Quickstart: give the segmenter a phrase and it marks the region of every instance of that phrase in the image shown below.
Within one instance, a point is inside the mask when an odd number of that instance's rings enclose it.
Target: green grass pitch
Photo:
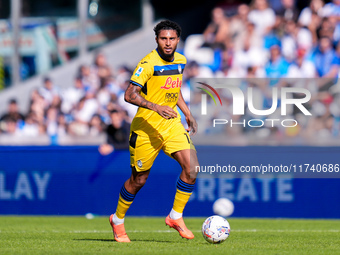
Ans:
[[[182,239],[176,231],[165,226],[165,218],[131,217],[126,218],[125,226],[132,243],[120,243],[114,242],[108,217],[99,217],[89,220],[84,217],[32,217],[0,216],[0,254],[128,254],[177,254],[181,255],[192,254],[207,254],[211,255],[220,254],[323,254],[340,254],[340,220],[299,220],[277,219],[250,219],[228,218],[231,228],[230,237],[223,244],[210,244],[203,239],[200,231],[204,218],[185,218],[186,225],[196,235],[193,240]]]

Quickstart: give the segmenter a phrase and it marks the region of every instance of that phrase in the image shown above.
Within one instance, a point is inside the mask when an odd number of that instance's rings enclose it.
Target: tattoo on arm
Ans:
[[[129,86],[126,92],[127,96],[128,102],[138,106],[152,110],[155,110],[155,104],[149,101],[148,101],[139,94],[139,90],[138,92],[137,89],[133,84],[132,87]]]
[[[129,97],[131,101],[135,101],[137,97],[137,93],[133,92],[132,91],[129,95]]]
[[[141,107],[147,108],[153,110],[154,110],[155,104],[148,101],[143,98],[142,99],[142,100],[140,104]]]

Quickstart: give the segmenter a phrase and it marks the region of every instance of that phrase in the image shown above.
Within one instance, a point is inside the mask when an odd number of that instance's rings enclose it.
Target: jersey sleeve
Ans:
[[[130,82],[135,85],[142,87],[143,87],[153,74],[153,68],[150,62],[150,61],[143,59],[138,64],[131,77]]]

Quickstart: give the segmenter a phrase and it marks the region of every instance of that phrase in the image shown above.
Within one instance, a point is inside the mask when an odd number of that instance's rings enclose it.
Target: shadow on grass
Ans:
[[[149,242],[166,243],[178,243],[178,241],[163,240],[159,240],[141,239],[131,239],[131,242]],[[75,241],[91,241],[108,242],[112,242],[116,243],[117,242],[112,239],[103,239],[87,238],[84,238],[80,239],[72,239]]]

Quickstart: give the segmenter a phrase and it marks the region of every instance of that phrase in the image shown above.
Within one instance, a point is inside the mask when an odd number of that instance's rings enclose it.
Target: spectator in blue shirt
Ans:
[[[268,78],[276,78],[285,77],[288,71],[289,63],[282,57],[280,48],[278,45],[274,45],[270,47],[270,58],[266,65],[265,66],[265,71]]]
[[[326,37],[321,37],[319,43],[318,47],[315,50],[312,56],[312,60],[315,64],[316,69],[318,73],[319,77],[330,78],[335,78],[338,76],[340,61],[339,57],[336,55],[335,51],[332,46],[332,42],[330,38]]]
[[[319,79],[319,91],[326,91],[332,86],[336,83],[339,71],[340,62],[340,58],[336,54],[335,50],[333,49],[332,42],[330,38],[325,36],[320,38],[318,47],[315,50],[312,55],[312,60],[315,64],[316,69],[319,77],[326,78],[324,79]]]

